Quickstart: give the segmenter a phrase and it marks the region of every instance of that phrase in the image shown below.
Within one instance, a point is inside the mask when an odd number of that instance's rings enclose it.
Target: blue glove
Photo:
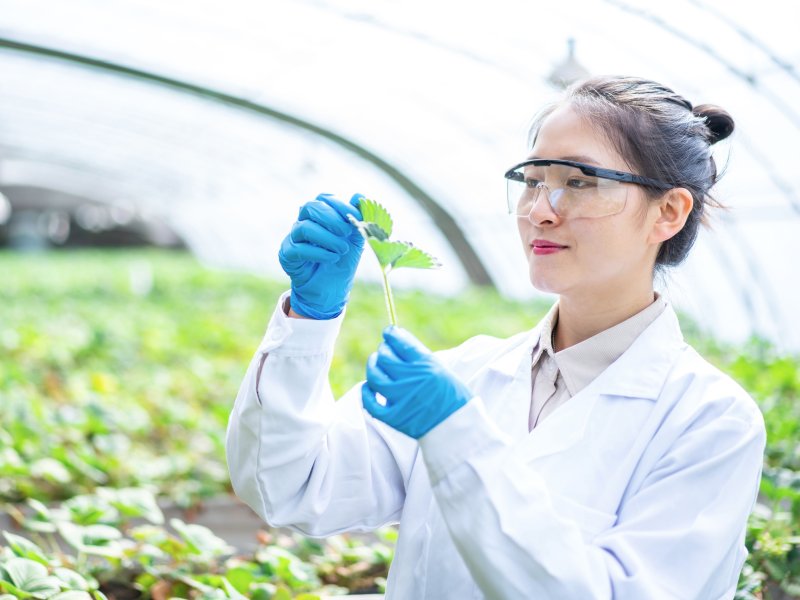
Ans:
[[[301,315],[315,319],[329,319],[337,317],[342,311],[347,301],[364,244],[364,239],[358,230],[347,218],[348,213],[361,221],[358,203],[363,196],[356,194],[351,198],[349,205],[335,199],[329,194],[320,194],[316,199],[303,205],[289,235],[283,240],[279,253],[279,260],[283,269],[291,279],[291,292],[290,303],[292,310]]]
[[[369,357],[366,369],[367,379],[362,388],[362,401],[365,408],[371,415],[413,438],[420,438],[472,398],[472,393],[456,376],[449,372],[431,352],[408,331],[399,327],[389,326],[383,332],[384,341],[376,352]],[[385,407],[377,402],[376,391],[386,399]]]

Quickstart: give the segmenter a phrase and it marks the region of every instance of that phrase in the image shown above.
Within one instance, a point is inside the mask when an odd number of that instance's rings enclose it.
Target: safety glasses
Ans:
[[[561,218],[596,218],[617,214],[625,208],[630,184],[635,184],[663,191],[670,189],[674,186],[657,180],[625,172],[602,168],[574,161],[553,159],[529,159],[515,166],[505,173],[507,184],[507,198],[509,214],[527,219],[542,191],[546,188],[551,208]]]

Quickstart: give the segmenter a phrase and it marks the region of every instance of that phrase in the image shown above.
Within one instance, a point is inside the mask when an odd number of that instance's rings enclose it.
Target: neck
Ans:
[[[555,349],[559,351],[568,348],[626,320],[643,310],[655,300],[654,290],[650,289],[622,296],[618,293],[611,292],[605,297],[596,295],[579,297],[568,295],[560,295],[559,300],[557,323],[555,334]]]

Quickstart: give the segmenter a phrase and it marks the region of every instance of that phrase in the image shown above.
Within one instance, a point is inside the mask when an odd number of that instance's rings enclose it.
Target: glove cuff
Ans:
[[[337,317],[343,312],[344,306],[344,302],[341,306],[325,311],[321,311],[305,304],[298,297],[293,290],[290,295],[290,308],[296,313],[309,318],[319,320],[329,320]]]

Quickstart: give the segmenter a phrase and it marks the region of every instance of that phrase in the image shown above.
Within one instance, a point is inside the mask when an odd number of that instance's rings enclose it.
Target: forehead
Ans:
[[[582,116],[568,103],[554,110],[542,123],[529,157],[574,160],[608,168],[625,169],[626,164],[613,147],[599,126],[594,125],[586,118]]]

